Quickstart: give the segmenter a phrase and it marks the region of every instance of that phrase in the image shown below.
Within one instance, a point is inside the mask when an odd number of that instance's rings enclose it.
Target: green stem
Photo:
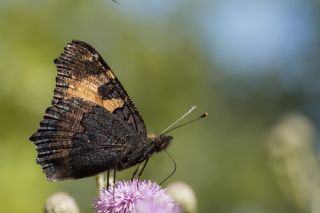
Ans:
[[[104,175],[102,174],[100,174],[96,176],[96,182],[98,193],[98,195],[104,186]]]

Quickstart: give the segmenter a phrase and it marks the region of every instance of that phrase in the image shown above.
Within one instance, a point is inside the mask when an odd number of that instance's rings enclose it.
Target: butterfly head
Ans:
[[[148,134],[148,138],[149,142],[153,144],[154,146],[154,150],[155,152],[159,152],[167,148],[173,138],[172,136],[166,135],[162,135]]]

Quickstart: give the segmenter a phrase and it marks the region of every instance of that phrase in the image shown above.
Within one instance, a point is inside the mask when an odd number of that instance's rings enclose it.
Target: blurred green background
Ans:
[[[177,171],[168,182],[179,180],[190,184],[198,197],[198,212],[245,213],[291,213],[320,212],[318,158],[320,114],[320,4],[319,0],[201,0],[197,1],[185,0],[121,0],[117,3],[107,0],[71,0],[65,1],[43,0],[1,0],[0,5],[0,199],[0,212],[42,212],[46,198],[55,191],[66,191],[75,198],[82,212],[92,212],[91,204],[96,195],[94,177],[76,181],[48,182],[35,162],[36,154],[34,147],[27,139],[37,129],[45,109],[50,104],[55,84],[56,69],[52,61],[63,51],[65,44],[73,39],[85,40],[96,48],[115,72],[142,114],[149,131],[160,132],[193,105],[198,105],[198,110],[191,117],[206,111],[210,114],[207,119],[172,132],[175,138],[169,150],[178,165]],[[172,170],[172,162],[164,153],[153,156],[142,178],[161,182]],[[131,178],[132,169],[117,174],[119,179]]]

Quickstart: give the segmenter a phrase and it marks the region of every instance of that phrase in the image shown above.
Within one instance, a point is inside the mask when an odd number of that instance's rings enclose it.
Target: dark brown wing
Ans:
[[[94,103],[77,98],[59,100],[55,105],[48,108],[37,132],[32,135],[30,139],[36,145],[36,149],[38,153],[37,162],[42,168],[49,180],[53,181],[73,178],[73,179],[85,177],[97,174],[108,169],[114,169],[119,162],[125,162],[126,157],[133,147],[136,147],[140,141],[140,139],[136,132],[117,116],[107,111],[102,107]]]
[[[54,61],[58,70],[58,75],[56,79],[56,88],[54,94],[53,105],[58,101],[64,99],[68,99],[72,97],[78,97],[97,104],[101,106],[110,112],[116,114],[128,123],[135,130],[144,142],[146,138],[146,129],[142,118],[125,90],[110,68],[95,49],[83,41],[73,40],[72,43],[67,44],[64,51],[59,58]]]
[[[48,108],[37,132],[33,134],[29,139],[35,143],[38,152],[37,163],[41,165],[49,180],[59,180],[63,179],[84,177],[96,174],[110,168],[115,168],[115,162],[118,161],[124,162],[126,160],[120,158],[127,155],[128,147],[135,147],[138,142],[142,143],[146,142],[147,135],[144,123],[142,119],[128,95],[107,64],[95,50],[91,46],[84,42],[75,40],[65,46],[65,51],[54,61],[57,67],[58,73],[56,80],[56,86],[52,102],[52,106]]]

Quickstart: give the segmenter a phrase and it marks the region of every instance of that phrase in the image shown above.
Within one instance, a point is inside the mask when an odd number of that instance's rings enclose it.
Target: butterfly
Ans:
[[[158,135],[152,133],[148,134],[143,119],[125,90],[111,69],[96,50],[84,41],[74,40],[65,46],[64,51],[54,62],[57,68],[56,86],[51,106],[47,108],[37,131],[29,138],[35,145],[37,153],[36,161],[41,167],[48,180],[53,181],[82,178],[95,175],[108,170],[122,170],[147,161],[153,153],[166,149],[174,137],[163,134]]]

